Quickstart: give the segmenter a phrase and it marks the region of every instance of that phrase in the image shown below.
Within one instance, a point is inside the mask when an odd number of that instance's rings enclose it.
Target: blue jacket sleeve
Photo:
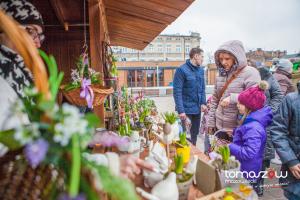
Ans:
[[[260,129],[256,129],[255,127],[245,127],[245,133],[243,137],[244,144],[242,146],[232,143],[229,146],[231,155],[233,155],[237,158],[236,159],[241,161],[253,159],[253,158],[257,157],[257,155],[261,147],[262,143],[262,134]]]
[[[173,95],[175,103],[176,109],[179,114],[184,113],[185,113],[183,105],[182,91],[184,82],[184,75],[180,68],[178,68],[175,73],[173,81]]]
[[[281,159],[283,164],[287,164],[290,167],[295,165],[299,163],[299,161],[293,150],[290,146],[288,135],[289,133],[289,123],[290,117],[292,113],[291,108],[292,102],[288,95],[286,97],[281,104],[278,109],[273,119],[273,122],[270,128],[270,130],[272,141],[277,152]]]

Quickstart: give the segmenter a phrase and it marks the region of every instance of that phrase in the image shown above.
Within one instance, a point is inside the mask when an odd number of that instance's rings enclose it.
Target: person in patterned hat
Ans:
[[[0,9],[15,20],[16,21],[25,29],[32,38],[37,48],[41,48],[41,43],[44,41],[45,37],[43,34],[43,22],[41,14],[38,11],[35,6],[26,0],[1,0],[0,5]]]
[[[0,94],[0,101],[1,105],[0,110],[0,130],[3,130],[15,127],[19,124],[28,123],[28,118],[24,116],[21,120],[17,117],[12,117],[9,121],[6,117],[11,116],[10,106],[16,99],[25,97],[23,90],[33,84],[33,78],[31,72],[25,67],[23,59],[17,52],[5,33],[0,33]],[[20,27],[24,28],[31,37],[36,47],[40,48],[41,44],[44,39],[43,32],[43,21],[41,15],[35,7],[29,2],[25,0],[0,0],[0,8],[4,13],[12,18],[21,25]]]

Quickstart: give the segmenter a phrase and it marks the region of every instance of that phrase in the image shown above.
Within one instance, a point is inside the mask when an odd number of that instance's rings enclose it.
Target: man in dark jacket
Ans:
[[[300,82],[297,83],[298,92],[291,93],[287,95],[281,104],[275,115],[273,119],[273,123],[271,127],[271,133],[272,141],[277,152],[282,162],[282,166],[281,171],[288,172],[288,178],[280,178],[280,183],[283,184],[284,195],[290,200],[299,200],[300,198],[300,133]]]
[[[266,90],[265,94],[267,98],[266,104],[271,107],[273,115],[274,114],[275,114],[278,108],[284,97],[284,96],[281,91],[279,83],[277,81],[267,67],[264,66],[260,64],[253,64],[253,62],[252,61],[252,65],[257,68],[260,74],[262,80],[263,80],[267,81],[269,85],[269,89],[267,90]],[[262,167],[262,171],[263,171],[270,167],[270,163],[271,159],[275,158],[275,152],[271,139],[270,131],[270,127],[267,127],[267,140],[264,153],[264,158]],[[258,195],[261,196],[263,195],[263,187],[260,187],[259,190]],[[261,178],[259,184],[259,185],[263,185],[264,184],[264,180],[265,179]]]
[[[191,131],[190,129],[192,143],[196,146],[197,136],[199,132],[201,113],[201,106],[203,110],[206,102],[205,88],[204,71],[203,67],[201,67],[203,60],[203,51],[199,48],[192,48],[189,54],[190,59],[187,60],[186,63],[179,67],[176,71],[174,76],[173,85],[173,94],[175,102],[176,110],[179,114],[181,120],[184,121],[188,118],[191,120]]]

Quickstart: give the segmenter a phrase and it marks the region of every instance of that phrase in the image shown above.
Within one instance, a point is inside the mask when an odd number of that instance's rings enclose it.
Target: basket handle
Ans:
[[[45,66],[42,60],[39,55],[38,51],[29,35],[21,28],[19,26],[11,17],[6,15],[3,11],[0,10],[0,32],[4,32],[16,48],[17,52],[21,55],[24,60],[25,65],[32,73],[34,77],[34,83],[39,92],[41,92],[44,96],[44,98],[50,99],[50,94],[48,81],[48,77]]]

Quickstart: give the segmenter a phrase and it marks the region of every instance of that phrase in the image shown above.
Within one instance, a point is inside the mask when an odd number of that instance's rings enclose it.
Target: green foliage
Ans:
[[[119,125],[119,130],[118,130],[120,135],[123,136],[130,136],[132,132],[131,126],[130,123],[130,119],[129,115],[126,115],[125,117],[125,121],[124,123]]]
[[[174,157],[175,167],[175,173],[178,174],[182,174],[183,172],[184,163],[183,160],[183,156],[184,155],[180,154]]]
[[[99,177],[102,187],[103,191],[108,193],[113,199],[120,200],[138,200],[138,198],[135,191],[134,186],[129,180],[118,177],[111,175],[110,171],[106,167],[97,165],[92,162],[90,162],[86,160],[84,160],[83,164],[87,167],[91,169],[96,171],[96,173]]]
[[[81,79],[86,78],[86,79],[90,79],[92,84],[101,84],[102,82],[100,75],[100,73],[93,70],[94,69],[89,68],[89,65],[84,63],[84,58],[81,54],[76,63],[76,72],[75,74],[74,72],[74,77],[76,73],[76,80],[75,82],[73,79],[73,81],[67,84],[64,88],[65,91],[70,91],[81,87]],[[72,78],[73,76],[73,71],[71,74]],[[77,77],[78,78],[80,79],[77,80]]]
[[[92,127],[96,127],[100,124],[100,120],[98,116],[93,113],[88,113],[86,114],[85,114],[84,118],[88,121],[90,126]]]
[[[4,144],[7,147],[11,150],[16,150],[22,147],[22,146],[19,142],[14,139],[14,130],[7,130],[3,131],[0,131],[0,143]]]
[[[222,157],[222,159],[225,164],[228,163],[230,156],[230,150],[228,146],[226,145],[227,146],[223,146],[219,147],[218,152]]]
[[[81,86],[79,82],[70,82],[72,83],[68,83],[65,87],[64,90],[66,91],[70,91],[76,89],[76,88],[80,88],[80,86]]]
[[[145,118],[150,115],[151,112],[149,108],[144,108],[142,112],[140,113],[139,118],[139,122],[144,123],[145,122]]]
[[[179,134],[179,143],[184,146],[188,146],[188,143],[186,137],[186,132],[183,132]]]
[[[116,64],[117,60],[114,55],[111,54],[110,56],[112,61],[112,64],[110,74],[111,77],[117,77],[118,76],[118,72]]]
[[[174,112],[165,112],[162,116],[165,121],[165,123],[173,124],[177,121],[178,117],[176,113]]]
[[[56,100],[59,89],[59,87],[63,79],[64,73],[62,72],[58,72],[58,69],[57,64],[54,57],[52,55],[48,56],[47,55],[46,53],[41,50],[39,50],[39,53],[40,55],[44,60],[48,68],[49,74],[49,83],[52,101],[54,102]]]

